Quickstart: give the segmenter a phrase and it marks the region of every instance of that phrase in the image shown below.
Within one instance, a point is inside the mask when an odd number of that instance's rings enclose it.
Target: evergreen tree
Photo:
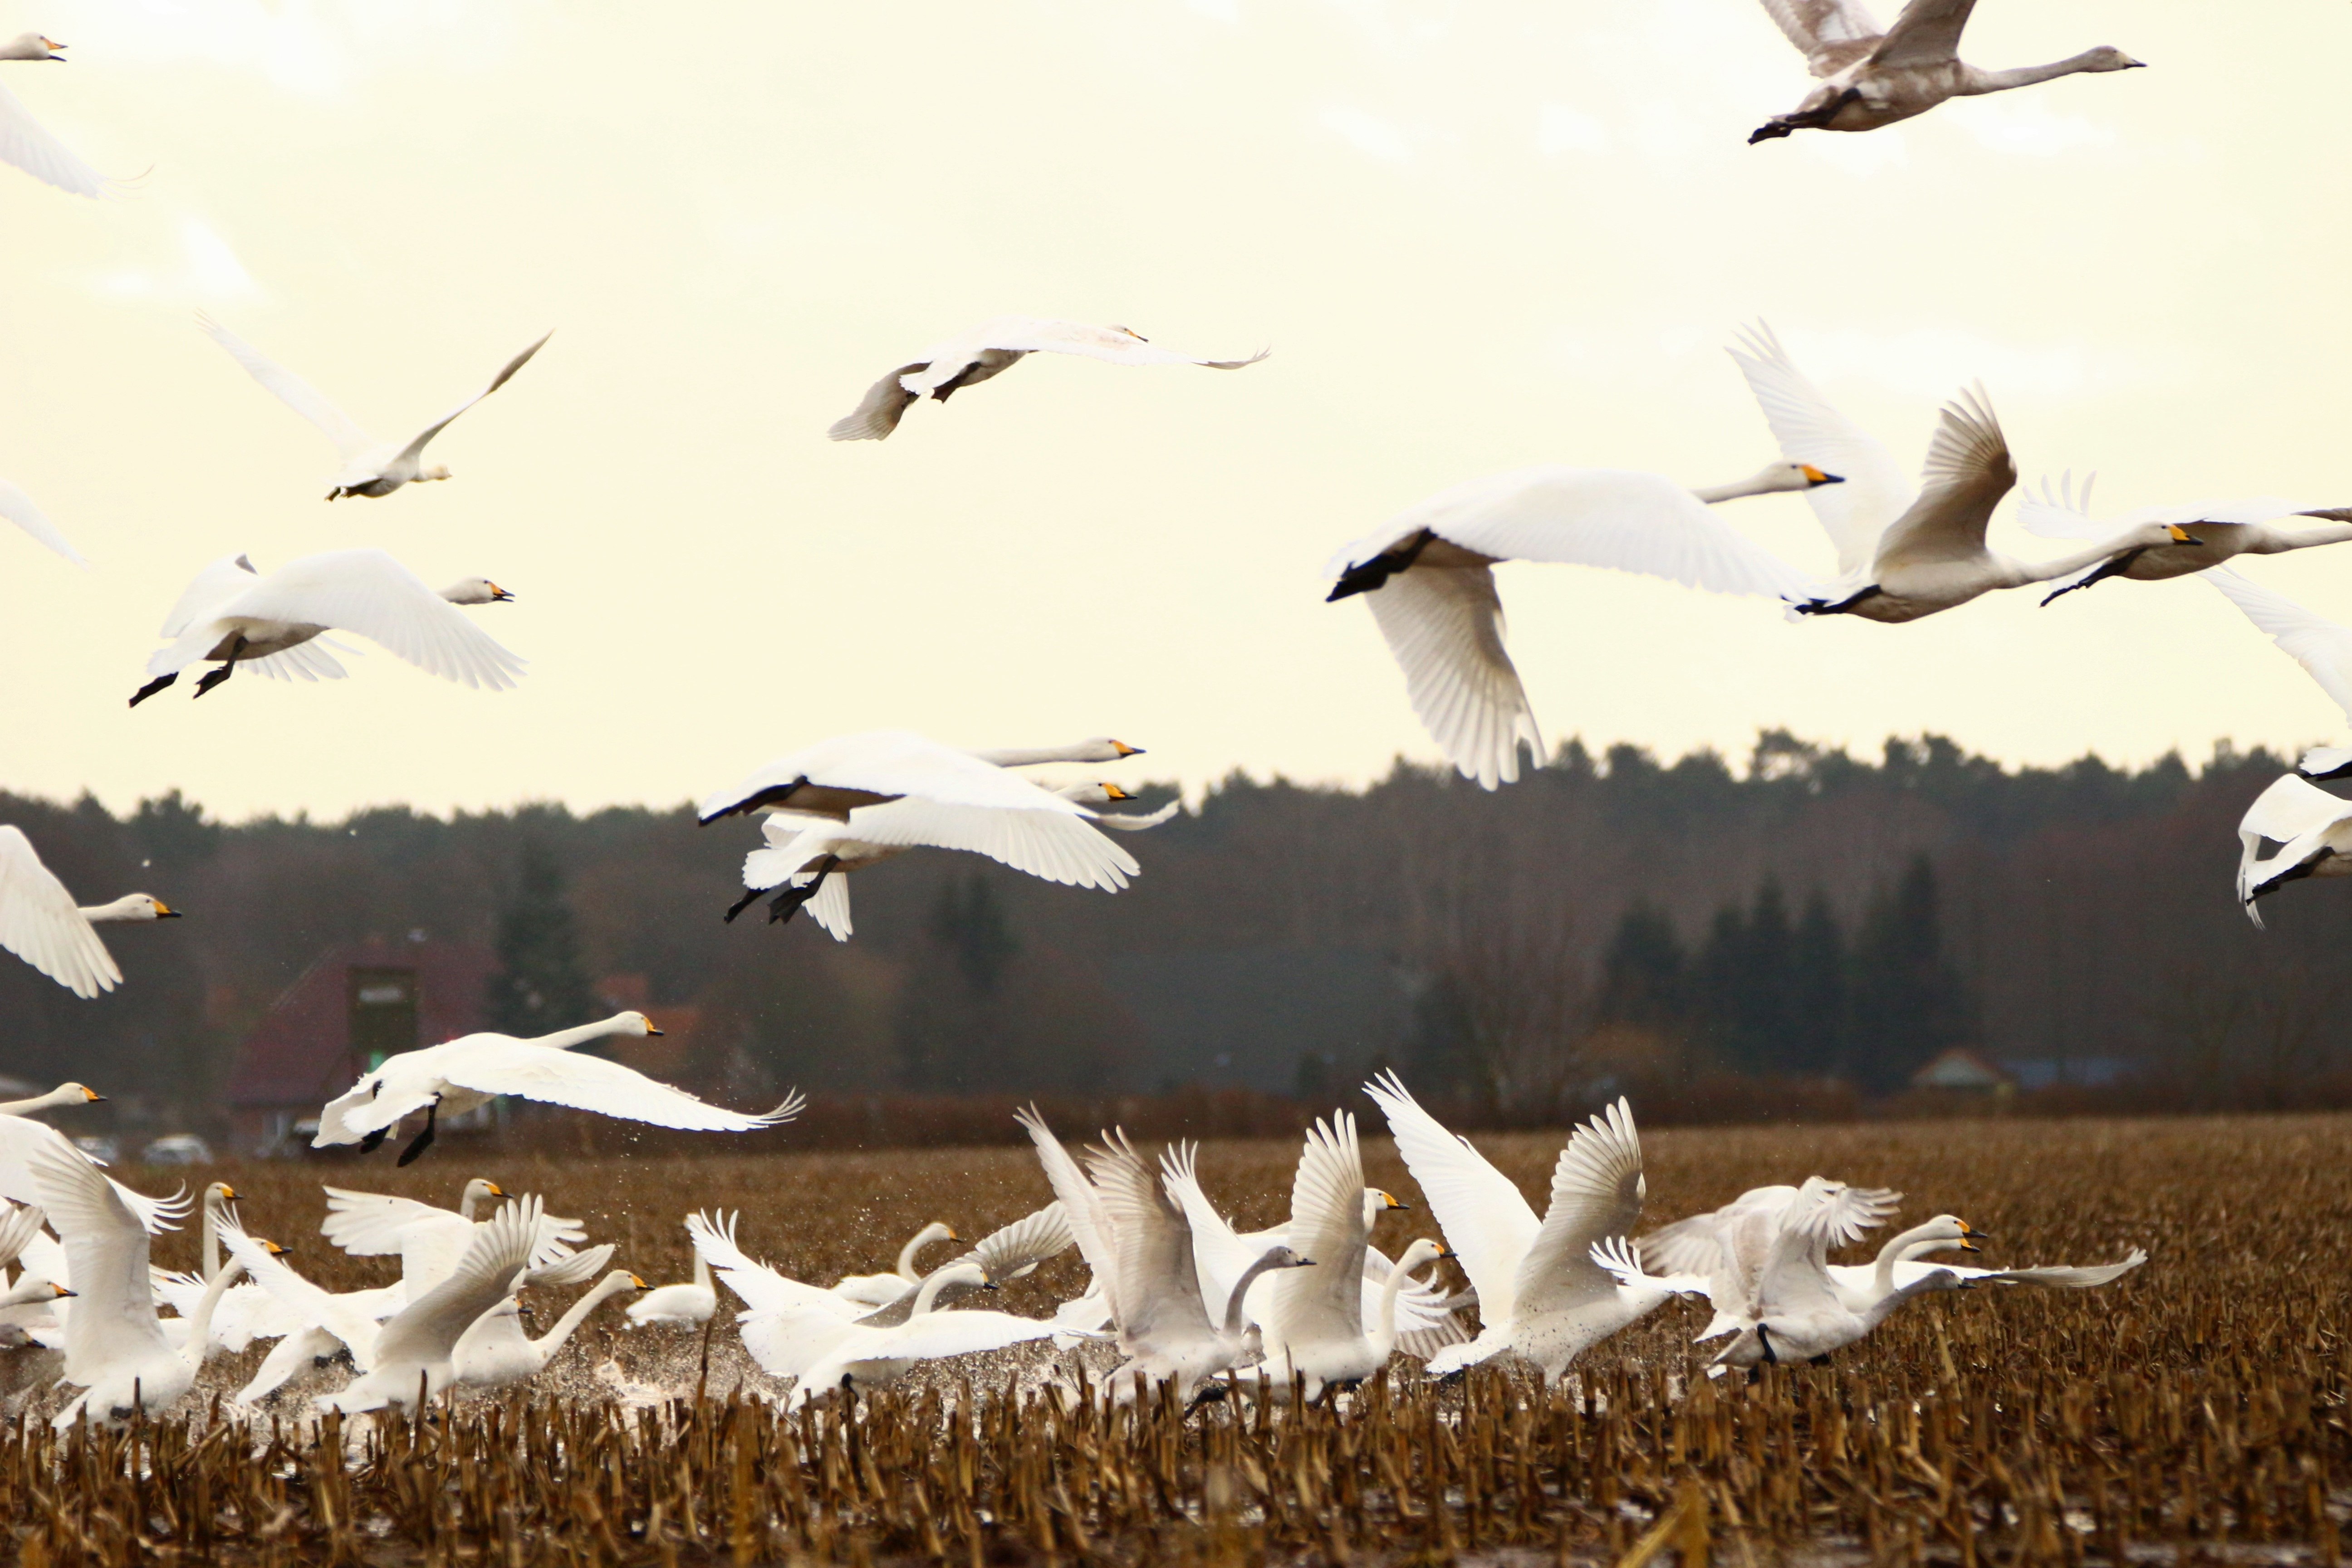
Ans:
[[[944,881],[931,918],[929,934],[952,952],[958,967],[972,991],[982,996],[994,995],[1009,966],[1021,952],[991,878],[977,871],[964,879]]]
[[[1605,957],[1601,994],[1596,1009],[1599,1021],[1671,1028],[1684,1023],[1689,1012],[1687,954],[1670,920],[1663,912],[1639,901],[1624,911]]]
[[[1973,1011],[1964,983],[1943,957],[1935,875],[1926,855],[1916,856],[1895,885],[1874,899],[1854,947],[1850,1062],[1852,1074],[1867,1088],[1882,1092],[1903,1087],[1912,1071],[1943,1050],[1964,1042],[1970,1035]]]
[[[1792,967],[1795,937],[1778,880],[1767,875],[1747,914],[1729,903],[1719,910],[1698,963],[1697,1009],[1703,1039],[1721,1064],[1744,1073],[1767,1074],[1781,1071],[1798,1028]]]
[[[562,871],[546,845],[535,837],[523,840],[512,897],[499,913],[495,947],[500,966],[488,982],[487,1005],[488,1028],[525,1038],[590,1022],[596,1010]]]
[[[1790,969],[1791,1025],[1774,1069],[1801,1077],[1829,1077],[1844,1067],[1848,1005],[1847,954],[1844,936],[1825,895],[1817,888],[1810,897],[1792,939]]]

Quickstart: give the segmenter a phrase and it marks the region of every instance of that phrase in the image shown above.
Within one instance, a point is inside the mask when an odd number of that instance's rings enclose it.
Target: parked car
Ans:
[[[214,1155],[207,1142],[197,1135],[183,1133],[164,1136],[147,1143],[142,1156],[143,1163],[152,1165],[193,1165],[211,1163]]]

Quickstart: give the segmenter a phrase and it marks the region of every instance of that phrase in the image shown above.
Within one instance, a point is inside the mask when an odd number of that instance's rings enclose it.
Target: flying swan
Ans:
[[[857,408],[834,424],[827,432],[832,440],[882,440],[894,432],[908,407],[926,395],[943,403],[956,391],[998,375],[1031,353],[1045,352],[1078,355],[1125,365],[1192,364],[1223,370],[1240,369],[1267,357],[1268,350],[1244,359],[1219,361],[1187,356],[1152,344],[1129,329],[1016,316],[1000,317],[924,351],[920,357],[890,372],[870,388]]]
[[[1956,52],[1976,0],[1910,0],[1891,29],[1882,30],[1859,0],[1764,0],[1765,10],[1808,61],[1811,75],[1825,79],[1795,111],[1771,120],[1750,134],[1750,145],[1806,129],[1864,132],[1924,113],[1950,98],[2003,91],[2078,73],[2118,71],[2145,65],[2116,48],[2102,46],[2049,65],[1988,71],[1959,61]]]
[[[8,88],[0,85],[0,159],[67,193],[98,199],[106,194],[108,182],[68,149],[37,121]],[[67,47],[35,32],[26,32],[0,47],[0,61],[65,61],[59,51]]]
[[[2242,851],[2237,879],[2237,899],[2258,930],[2264,924],[2255,903],[2291,882],[2307,878],[2330,878],[2352,875],[2352,803],[2321,789],[2291,773],[2274,781],[2249,807],[2238,826]],[[2266,857],[2262,850],[2265,841],[2279,847]]]
[[[336,447],[341,465],[325,499],[331,501],[346,496],[385,497],[410,482],[447,480],[452,475],[445,466],[423,467],[420,458],[425,446],[462,413],[505,384],[552,336],[548,333],[509,361],[486,385],[453,407],[404,445],[380,441],[355,425],[347,415],[299,377],[264,355],[211,318],[199,314],[199,325],[261,385],[319,427]]]
[[[0,945],[80,997],[89,999],[121,984],[122,974],[93,927],[98,924],[142,922],[180,918],[181,914],[146,893],[131,893],[104,905],[78,907],[61,881],[45,867],[27,837],[14,825],[0,825]],[[104,1097],[68,1084],[48,1097],[26,1103],[28,1110],[78,1102],[56,1098],[76,1089],[91,1101]]]
[[[2061,584],[2043,601],[2045,605],[2064,595],[2113,577],[2156,582],[2208,570],[2244,554],[2270,554],[2352,542],[2352,508],[2327,508],[2274,497],[2205,500],[2181,505],[2145,507],[2102,522],[2086,515],[2095,475],[2085,480],[2078,498],[2069,473],[2055,486],[2044,479],[2040,495],[2024,494],[2019,514],[2020,523],[2031,532],[2051,538],[2094,539],[2148,522],[2163,525],[2197,542],[2198,550],[2131,551],[2109,559]],[[2279,527],[2280,521],[2295,516],[2320,520],[2320,527]]]

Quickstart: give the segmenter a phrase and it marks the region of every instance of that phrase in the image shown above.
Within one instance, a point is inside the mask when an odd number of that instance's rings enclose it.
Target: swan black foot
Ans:
[[[427,1107],[427,1119],[424,1129],[403,1152],[396,1162],[397,1166],[404,1167],[419,1158],[436,1139],[438,1098]]]
[[[768,890],[763,889],[748,889],[743,896],[729,907],[723,917],[724,922],[730,923],[747,908]]]
[[[362,1153],[372,1153],[384,1142],[390,1131],[390,1126],[376,1129],[368,1133],[360,1141],[359,1148]]]
[[[1796,126],[1786,119],[1776,119],[1753,132],[1748,140],[1748,144],[1754,145],[1768,140],[1786,138],[1791,134]]]
[[[129,706],[135,707],[144,700],[168,688],[177,680],[177,671],[158,677],[142,686],[129,700]]]
[[[1831,1357],[1827,1352],[1810,1358],[1808,1364],[1814,1366],[1826,1366],[1831,1364]]]
[[[1411,568],[1433,536],[1424,529],[1408,540],[1370,559],[1353,565],[1343,573],[1327,595],[1327,604],[1381,588],[1391,577]]]

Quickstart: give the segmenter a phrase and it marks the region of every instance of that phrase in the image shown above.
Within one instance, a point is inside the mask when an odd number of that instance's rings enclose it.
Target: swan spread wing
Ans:
[[[2292,845],[2295,839],[2324,830],[2352,816],[2352,803],[2325,791],[2293,773],[2276,779],[2249,807],[2239,826],[2242,837],[2253,836]]]
[[[347,672],[323,638],[315,638],[257,659],[239,659],[239,668],[274,679],[312,681],[345,679]],[[347,654],[357,651],[343,646],[338,650]]]
[[[1874,566],[1881,574],[1896,567],[1982,557],[1986,526],[1996,505],[2016,481],[2016,472],[2001,429],[1980,389],[1969,389],[1944,407],[1924,466],[1922,490],[1914,504],[1887,528],[1879,543]]]
[[[1243,359],[1215,360],[1183,354],[1156,345],[1120,329],[1055,320],[1008,317],[990,322],[976,331],[973,347],[1019,353],[1047,352],[1078,355],[1120,364],[1139,365],[1179,363],[1234,370],[1267,358],[1270,349]]]
[[[1241,1276],[1272,1241],[1263,1239],[1254,1251],[1252,1242],[1240,1237],[1206,1195],[1197,1178],[1197,1145],[1188,1141],[1169,1151],[1161,1159],[1162,1185],[1184,1214],[1191,1235],[1196,1279],[1205,1310],[1214,1321],[1222,1321],[1223,1310]],[[1260,1291],[1254,1287],[1252,1300],[1264,1300]]]
[[[1086,816],[1033,808],[973,807],[910,796],[852,811],[848,833],[858,840],[886,847],[924,846],[978,853],[1048,881],[1112,891],[1123,888],[1140,868],[1130,855],[1091,826]]]
[[[2317,615],[2288,597],[2258,584],[2224,566],[2200,575],[2236,605],[2254,626],[2299,663],[2352,720],[2352,628]]]
[[[529,1197],[510,1204],[475,1228],[466,1250],[449,1277],[417,1297],[383,1325],[374,1346],[378,1363],[446,1363],[457,1338],[478,1319],[505,1299],[530,1261],[541,1217],[539,1199]],[[414,1388],[401,1392],[413,1398]]]
[[[970,1262],[980,1266],[992,1284],[1028,1274],[1042,1263],[1072,1247],[1075,1238],[1064,1206],[1058,1200],[992,1232],[955,1262]]]
[[[199,313],[199,325],[249,374],[253,379],[325,433],[345,461],[352,461],[373,453],[380,444],[310,384],[262,353],[209,316]]]
[[[203,567],[173,605],[157,635],[173,640],[186,634],[194,625],[212,622],[217,608],[255,584],[260,575],[247,555],[241,553],[220,557]]]
[[[1948,64],[1957,58],[1960,37],[1972,11],[1976,0],[1910,0],[1870,56],[1871,66],[1880,69],[1927,67]]]
[[[829,427],[828,437],[835,441],[884,439],[895,431],[906,411],[919,397],[901,384],[904,377],[920,374],[928,368],[928,360],[898,366],[871,386],[856,408]]]
[[[67,193],[95,198],[104,195],[107,182],[47,131],[5,85],[0,85],[0,159]]]
[[[1675,1221],[1639,1239],[1634,1246],[1642,1265],[1654,1276],[1711,1276],[1724,1261],[1726,1231],[1745,1209],[1782,1207],[1798,1194],[1795,1186],[1780,1185],[1750,1190],[1719,1209]]]
[[[768,763],[732,789],[716,793],[700,803],[698,813],[707,821],[766,791],[790,786],[797,782],[887,797],[913,795],[946,804],[997,809],[1056,811],[1077,818],[1090,815],[1082,807],[1011,772],[908,731],[872,731],[831,738]]]
[[[879,1331],[875,1352],[900,1359],[930,1360],[992,1351],[1049,1336],[1056,1331],[1055,1323],[992,1310],[935,1311],[912,1317],[904,1324]]]
[[[611,1060],[513,1040],[478,1042],[445,1069],[448,1083],[488,1095],[510,1095],[621,1119],[683,1130],[711,1131],[750,1131],[781,1123],[797,1108],[763,1114],[744,1114],[715,1106]]]
[[[1093,1289],[1103,1297],[1114,1322],[1123,1322],[1118,1288],[1119,1263],[1115,1226],[1101,1192],[1078,1165],[1033,1107],[1017,1110],[1014,1118],[1031,1137],[1049,1184],[1065,1210],[1065,1217],[1092,1275]]]
[[[220,1231],[222,1244],[270,1298],[294,1312],[302,1326],[324,1329],[349,1348],[357,1369],[363,1374],[372,1367],[380,1322],[365,1307],[328,1291],[300,1275],[234,1225],[224,1225]]]
[[[2021,1285],[2043,1288],[2086,1289],[2106,1285],[2147,1262],[2148,1254],[2136,1247],[2126,1257],[2112,1264],[2097,1266],[2039,1266],[1996,1269],[1983,1269],[1950,1265],[1937,1265],[1963,1281]],[[1899,1286],[1933,1271],[1931,1266],[1916,1263],[1897,1265],[1897,1281]]]
[[[1612,1295],[1617,1282],[1591,1256],[1595,1242],[1629,1236],[1640,1221],[1645,1191],[1641,1148],[1628,1101],[1623,1098],[1572,1133],[1555,1165],[1549,1209],[1515,1276],[1514,1314],[1540,1310],[1568,1310]]]
[[[326,552],[292,561],[218,606],[216,619],[236,618],[332,627],[369,637],[400,658],[435,675],[475,688],[509,689],[523,671],[526,662],[496,642],[457,606],[441,597],[391,555],[380,550],[363,548]]]
[[[1211,1338],[1210,1322],[1198,1287],[1189,1229],[1182,1212],[1164,1191],[1156,1175],[1121,1134],[1113,1134],[1107,1149],[1088,1149],[1087,1162],[1115,1237],[1116,1290],[1121,1348],[1132,1355],[1143,1349],[1165,1350],[1174,1343]]]
[[[67,541],[62,534],[24,491],[9,482],[0,481],[0,515],[14,522],[35,540],[78,565],[87,566],[89,563]]]
[[[851,1304],[817,1287],[791,1279],[742,1253],[736,1240],[737,1214],[728,1214],[722,1221],[699,1212],[688,1217],[685,1225],[697,1253],[752,1310],[764,1313],[813,1309],[839,1321],[847,1322]]]
[[[1769,326],[1761,322],[1744,331],[1730,353],[1761,409],[1786,460],[1808,464],[1842,477],[1842,484],[1814,486],[1803,494],[1837,552],[1840,574],[1867,567],[1883,530],[1912,506],[1916,491],[1886,447],[1843,415],[1794,363]]]
[[[1365,1179],[1354,1117],[1342,1111],[1328,1124],[1319,1121],[1309,1129],[1295,1176],[1286,1245],[1315,1266],[1277,1272],[1268,1307],[1268,1329],[1273,1339],[1294,1345],[1347,1341],[1363,1337],[1363,1262],[1368,1242],[1364,1200]]]
[[[400,455],[400,460],[414,461],[419,457],[425,446],[450,423],[476,404],[498,390],[531,359],[552,335],[551,331],[516,355],[500,369],[487,384],[446,412],[410,440]]]
[[[148,1231],[98,1167],[60,1138],[32,1148],[27,1160],[41,1205],[61,1239],[76,1299],[67,1321],[66,1376],[74,1383],[90,1385],[105,1369],[168,1359],[173,1353],[157,1320],[151,1279]]]
[[[53,1127],[24,1117],[0,1115],[0,1195],[21,1204],[41,1205],[32,1158],[39,1151],[60,1152],[85,1163],[94,1164]],[[150,1235],[175,1228],[173,1221],[184,1215],[189,1205],[184,1194],[160,1199],[139,1194],[108,1178],[118,1198]],[[47,1237],[37,1237],[27,1247],[27,1257],[47,1247]],[[71,1280],[60,1278],[56,1282],[70,1284]]]
[[[43,864],[26,835],[12,825],[0,825],[0,945],[80,997],[90,998],[121,984],[122,975],[90,922],[81,915],[69,891]]]
[[[1883,29],[1856,0],[1763,0],[1764,7],[1791,44],[1806,56],[1813,75],[1825,78],[1835,74],[1866,55],[1878,44]]]
[[[1505,620],[1492,572],[1482,566],[1438,568],[1418,567],[1394,575],[1380,589],[1364,596],[1406,682],[1409,701],[1424,728],[1461,774],[1490,789],[1519,778],[1519,746],[1524,741],[1539,763],[1545,753],[1540,731],[1505,642]]]
[[[1490,1325],[1507,1321],[1513,1310],[1517,1269],[1539,1231],[1540,1221],[1517,1187],[1463,1139],[1450,1132],[1418,1105],[1393,1072],[1368,1082],[1366,1091],[1382,1110],[1396,1145],[1478,1295],[1482,1319]]]

